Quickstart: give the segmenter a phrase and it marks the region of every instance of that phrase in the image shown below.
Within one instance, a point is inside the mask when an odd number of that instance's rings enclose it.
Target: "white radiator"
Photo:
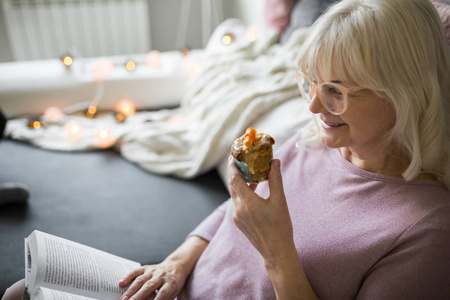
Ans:
[[[148,0],[2,0],[7,30],[12,52],[15,60],[29,60],[58,58],[65,54],[70,53],[75,56],[87,57],[117,55],[139,53],[145,53],[151,50],[150,18]]]

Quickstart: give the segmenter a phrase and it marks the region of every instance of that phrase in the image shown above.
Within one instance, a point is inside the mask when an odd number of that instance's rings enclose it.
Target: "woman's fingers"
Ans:
[[[228,185],[230,192],[232,198],[235,199],[239,197],[244,197],[254,195],[253,191],[256,189],[257,184],[251,184],[249,188],[246,181],[242,177],[234,161],[231,156],[228,163],[228,170],[229,180]]]
[[[134,296],[143,289],[145,284],[148,282],[149,278],[148,278],[144,276],[138,276],[132,283],[125,293],[124,293],[120,299],[121,300],[127,300]],[[145,288],[146,291],[149,287],[149,285],[147,285]],[[135,299],[140,299],[138,298],[132,298]],[[151,294],[150,292],[149,295]]]
[[[282,179],[281,168],[281,163],[279,159],[274,159],[271,165],[271,169],[269,175],[269,186],[271,198],[278,199],[283,198],[285,197]]]
[[[124,287],[126,287],[132,280],[138,276],[143,274],[145,270],[144,267],[143,267],[136,269],[124,276],[119,282],[119,286]]]
[[[127,275],[124,279],[128,281],[131,276],[132,283],[126,291],[121,297],[120,300],[137,299],[135,300],[141,299],[145,299],[158,289],[160,287],[159,278],[152,278],[151,274],[145,266],[141,268],[136,270]],[[133,276],[138,275],[137,278]]]
[[[161,300],[173,299],[179,292],[183,286],[185,281],[185,275],[177,264],[172,262],[164,262],[160,264],[144,266],[127,274],[120,282],[120,287],[127,283],[131,284],[119,300],[143,300],[151,298]]]
[[[155,296],[154,300],[163,300],[172,299],[176,296],[175,291],[176,291],[176,287],[172,284],[170,283],[166,283],[162,288],[158,290],[156,297]]]
[[[132,298],[129,299],[132,300],[145,300],[157,290],[161,288],[164,284],[164,280],[161,278],[153,278],[149,280],[148,280],[143,284],[141,286],[137,291],[138,292],[134,292]]]

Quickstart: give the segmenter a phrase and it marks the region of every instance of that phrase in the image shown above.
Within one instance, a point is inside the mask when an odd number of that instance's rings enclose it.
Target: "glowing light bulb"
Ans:
[[[132,71],[134,71],[136,67],[136,63],[134,61],[130,60],[126,62],[125,66],[127,70],[131,72]]]
[[[115,110],[121,113],[125,116],[130,116],[134,114],[136,110],[134,104],[130,101],[126,99],[123,99],[118,103]]]
[[[125,121],[126,120],[126,116],[123,113],[116,111],[112,114],[114,115],[114,119],[118,122],[121,123]]]
[[[96,115],[97,111],[97,107],[93,105],[90,105],[87,110],[86,113],[86,117],[90,118],[94,118]]]
[[[159,51],[155,50],[151,51],[146,55],[146,64],[152,67],[157,68],[161,68],[161,54]]]
[[[182,68],[185,73],[189,76],[193,77],[197,75],[201,72],[201,64],[195,59],[192,56],[188,55],[189,56],[185,56],[182,64]]]
[[[82,125],[78,122],[74,121],[70,121],[66,123],[64,127],[66,139],[72,142],[73,142],[77,141],[81,139],[83,134],[83,130]]]
[[[184,123],[185,119],[185,118],[179,115],[174,115],[176,116],[172,116],[169,120],[170,123],[174,125],[179,125],[183,123]]]
[[[222,38],[222,42],[224,45],[228,45],[232,43],[234,40],[234,36],[231,34],[225,34]]]
[[[186,47],[181,50],[181,51],[184,57],[185,56],[189,55],[189,48]]]
[[[34,121],[32,124],[33,128],[36,129],[40,128],[41,127],[41,123],[38,121]]]
[[[69,56],[65,56],[63,59],[63,63],[67,66],[69,66],[73,63],[73,59]]]
[[[104,148],[110,147],[114,142],[114,139],[109,129],[105,128],[100,128],[97,132],[96,137],[98,144],[99,147]]]
[[[253,42],[254,41],[261,35],[261,31],[260,30],[255,28],[252,28],[248,30],[246,35],[249,42]]]
[[[99,59],[93,63],[91,70],[92,74],[94,77],[96,81],[102,81],[109,74],[113,67],[113,64],[111,60],[104,58],[100,59]]]
[[[63,117],[64,114],[63,113],[60,108],[54,107],[48,107],[45,111],[43,115],[43,117],[44,121],[51,122],[55,122],[60,121]]]
[[[36,119],[30,119],[28,123],[28,128],[33,129],[37,129],[41,128],[42,125],[40,121]]]
[[[68,68],[70,68],[70,67],[73,63],[73,57],[69,55],[63,55],[61,58],[62,63]]]

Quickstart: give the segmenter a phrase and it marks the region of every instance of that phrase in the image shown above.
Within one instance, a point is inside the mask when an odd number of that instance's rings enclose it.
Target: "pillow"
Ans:
[[[293,31],[297,29],[311,26],[326,10],[332,3],[337,2],[337,0],[299,0],[294,6],[290,15],[290,22],[283,33],[281,37],[280,42],[282,44],[286,43],[289,39]]]
[[[439,14],[444,27],[445,32],[446,32],[447,43],[450,47],[450,5],[439,1],[433,0],[432,2],[436,8]]]
[[[299,28],[308,27],[312,25],[318,17],[324,13],[328,6],[337,1],[338,0],[299,0],[298,2],[290,0],[266,0],[265,17],[266,26],[275,28],[282,34],[280,41],[283,45],[288,40],[293,31]],[[450,0],[431,0],[439,14],[445,30],[448,44],[450,47]],[[289,15],[289,9],[292,9]]]
[[[285,28],[289,25],[291,12],[297,0],[266,0],[264,10],[264,23],[267,28],[273,28],[277,30],[281,34],[284,32]]]

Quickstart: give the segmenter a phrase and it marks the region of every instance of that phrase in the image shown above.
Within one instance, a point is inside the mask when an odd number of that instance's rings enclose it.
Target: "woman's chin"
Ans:
[[[321,132],[320,137],[321,143],[326,146],[330,148],[340,148],[345,146],[346,144],[341,138],[328,135]]]

